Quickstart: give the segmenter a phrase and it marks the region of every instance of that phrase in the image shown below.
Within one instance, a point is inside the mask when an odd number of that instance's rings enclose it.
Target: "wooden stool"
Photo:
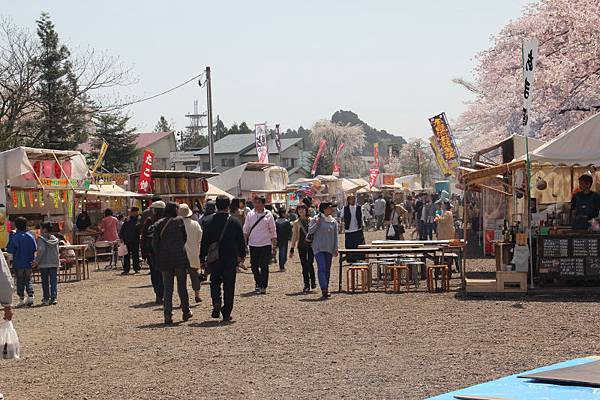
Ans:
[[[370,281],[369,277],[370,273],[370,269],[368,265],[352,265],[346,270],[347,288],[347,292],[355,292],[356,288],[356,281],[360,272],[361,287],[361,291],[365,292],[370,290]]]
[[[384,287],[384,291],[387,291],[388,277],[388,272],[389,268],[395,265],[395,261],[382,261],[378,262],[378,275],[381,269],[383,279]]]
[[[442,291],[449,291],[450,276],[447,265],[434,265],[427,267],[427,286],[429,292],[435,292],[437,288],[437,280],[434,274],[438,271],[442,272],[441,281],[441,285]]]
[[[406,277],[405,284],[408,291],[409,287],[409,270],[408,266],[404,265],[394,265],[386,268],[392,271],[393,292],[399,293],[401,284],[400,280],[401,278],[401,271],[406,271]],[[387,286],[386,289],[387,292]]]

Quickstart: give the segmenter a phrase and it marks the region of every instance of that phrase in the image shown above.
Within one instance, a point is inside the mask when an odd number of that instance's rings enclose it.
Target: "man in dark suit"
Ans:
[[[210,283],[213,306],[212,317],[217,319],[221,314],[224,322],[231,322],[231,314],[233,307],[236,275],[238,263],[242,263],[246,255],[246,247],[242,227],[238,219],[229,216],[230,200],[227,196],[219,196],[216,200],[217,212],[203,219],[204,232],[201,242],[200,261],[205,267],[209,247],[212,243],[219,242],[219,259],[208,266],[210,270]]]
[[[345,249],[357,249],[361,245],[365,243],[365,240],[363,230],[363,220],[361,207],[356,205],[356,199],[354,195],[350,195],[347,199],[347,204],[343,210],[343,217],[345,232]],[[361,259],[364,259],[364,255],[360,254],[350,254],[346,257],[348,262],[354,262]]]

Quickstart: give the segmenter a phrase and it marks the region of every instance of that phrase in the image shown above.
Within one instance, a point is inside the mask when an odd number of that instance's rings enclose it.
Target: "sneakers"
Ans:
[[[266,288],[261,288],[259,293],[263,295],[265,295],[267,293]]]
[[[34,296],[30,296],[29,298],[28,296],[28,299],[26,303],[26,305],[30,307],[33,306],[34,302]]]
[[[26,305],[26,303],[24,299],[22,297],[17,304],[16,307],[22,307]]]
[[[183,321],[187,321],[193,317],[193,313],[191,312],[186,312],[188,313],[183,313],[183,318],[182,316]]]
[[[47,306],[51,304],[49,299],[42,299],[41,305],[42,304],[43,306]]]
[[[256,287],[255,289],[255,293],[257,294],[261,294],[262,289],[260,287]]]
[[[120,275],[125,276],[125,275],[129,275],[129,272],[122,271]]]
[[[50,300],[50,304],[52,305],[56,305],[57,304],[57,300],[55,298],[51,298]]]
[[[202,298],[201,300],[200,296],[195,296],[195,298],[194,298],[196,303],[198,303],[202,302]]]
[[[224,316],[222,322],[225,323],[231,323],[232,321],[232,317],[230,316]]]
[[[310,292],[311,288],[310,290],[310,287],[304,287],[303,292],[304,293],[306,294]]]
[[[311,285],[311,289],[314,290],[315,290],[317,286],[316,287],[316,283],[312,283]]]
[[[221,313],[219,308],[213,308],[211,315],[212,318],[219,318]]]

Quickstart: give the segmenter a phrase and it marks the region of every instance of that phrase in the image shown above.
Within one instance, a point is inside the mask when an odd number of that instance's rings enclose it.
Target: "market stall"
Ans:
[[[11,221],[20,216],[27,217],[29,229],[36,229],[41,222],[48,221],[53,223],[55,231],[64,233],[69,239],[72,233],[75,208],[75,191],[88,189],[90,184],[88,176],[88,169],[85,159],[79,151],[65,151],[19,147],[0,153],[0,179],[4,185],[4,189],[0,191],[0,203],[5,204],[8,217]]]
[[[159,196],[166,201],[174,201],[178,203],[187,203],[191,208],[197,203],[204,204],[209,187],[207,179],[217,175],[216,173],[192,171],[158,170],[152,170],[151,184],[148,192]],[[141,173],[137,172],[129,175],[129,188],[137,188],[140,174]],[[139,200],[138,206],[142,209],[146,209],[147,201],[151,195],[148,195]]]
[[[497,245],[497,272],[495,281],[479,282],[462,276],[467,291],[504,291],[499,286],[499,276],[509,272],[520,273],[519,282],[523,282],[522,275],[529,275],[529,284],[538,287],[582,285],[596,285],[600,283],[600,229],[589,223],[592,217],[598,217],[597,209],[582,221],[577,218],[579,210],[571,211],[571,201],[580,190],[578,180],[586,174],[593,183],[592,190],[600,189],[597,167],[600,163],[600,142],[597,138],[600,131],[600,113],[571,129],[514,161],[462,174],[461,179],[467,191],[474,189],[484,191],[484,214],[489,213],[489,228],[496,228],[492,234]]]

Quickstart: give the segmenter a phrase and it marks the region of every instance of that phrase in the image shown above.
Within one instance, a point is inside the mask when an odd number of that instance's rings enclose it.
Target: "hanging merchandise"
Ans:
[[[70,160],[66,160],[62,162],[62,168],[67,178],[71,178],[72,174],[72,165]]]
[[[26,195],[24,190],[20,190],[18,194],[19,206],[23,208],[26,208]]]
[[[28,190],[29,203],[32,208],[34,207],[34,193],[31,189],[29,192]]]
[[[44,160],[42,163],[42,173],[41,177],[46,178],[53,178],[54,176],[53,172],[54,170],[54,161],[48,160]]]
[[[68,215],[71,217],[75,216],[74,215],[73,210],[74,206],[73,197],[73,192],[71,191],[66,191],[66,195],[67,199],[66,199],[68,211]]]
[[[67,202],[67,195],[68,191],[66,190],[64,190],[62,194],[62,202],[65,203]]]
[[[37,193],[37,202],[39,203],[40,207],[43,206],[43,191],[39,190]]]
[[[54,208],[57,209],[58,209],[59,205],[59,197],[60,199],[59,191],[55,190],[53,194]]]
[[[17,191],[13,190],[11,190],[12,199],[13,205],[14,208],[18,208],[19,206],[18,200],[18,196]]]
[[[62,177],[61,166],[59,162],[54,162],[54,177],[56,178],[60,178]]]

